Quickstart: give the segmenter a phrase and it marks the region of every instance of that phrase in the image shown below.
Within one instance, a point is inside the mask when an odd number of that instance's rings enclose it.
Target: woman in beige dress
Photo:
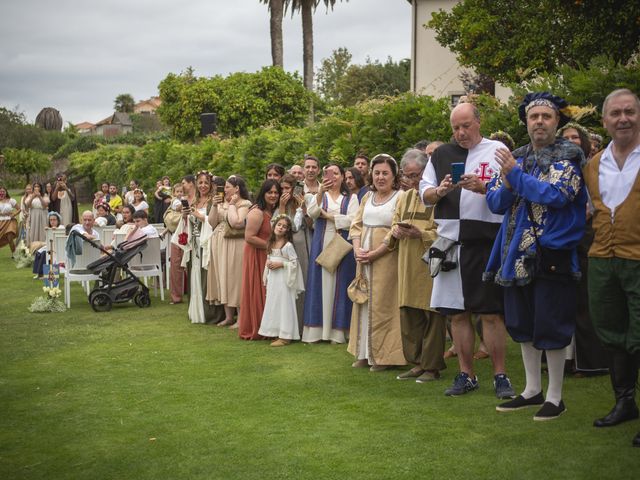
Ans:
[[[242,279],[242,265],[244,246],[244,231],[246,218],[251,204],[248,198],[249,194],[243,177],[232,175],[226,182],[224,188],[224,202],[218,204],[216,208],[211,209],[209,219],[211,225],[215,227],[211,243],[211,260],[208,274],[207,293],[207,302],[224,305],[225,319],[217,325],[235,327],[234,315],[240,306]]]
[[[352,367],[368,367],[375,372],[384,370],[392,366],[406,365],[402,344],[400,316],[397,286],[398,252],[391,244],[391,225],[397,202],[403,193],[399,191],[398,165],[390,155],[379,154],[371,162],[371,191],[364,196],[350,229],[358,272],[366,277],[368,285],[368,299],[363,304],[353,304],[348,351],[357,358]]]
[[[33,242],[45,242],[45,228],[48,224],[48,213],[49,197],[43,192],[43,188],[41,184],[36,182],[32,186],[32,192],[25,200],[25,204],[29,211],[29,223],[27,231],[27,246],[31,246]]]

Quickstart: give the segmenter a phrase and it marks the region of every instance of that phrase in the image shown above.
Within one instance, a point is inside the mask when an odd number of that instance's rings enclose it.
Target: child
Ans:
[[[181,211],[182,206],[181,205],[181,199],[183,196],[183,187],[181,183],[177,183],[173,185],[172,194],[172,198],[170,206],[171,209],[178,212]]]
[[[263,281],[266,287],[266,299],[259,334],[266,337],[279,337],[270,345],[276,347],[288,345],[291,341],[300,339],[296,306],[296,296],[304,290],[303,280],[295,251],[292,242],[292,223],[288,215],[279,215],[275,218],[273,229],[267,245],[267,252],[268,256],[263,276]]]

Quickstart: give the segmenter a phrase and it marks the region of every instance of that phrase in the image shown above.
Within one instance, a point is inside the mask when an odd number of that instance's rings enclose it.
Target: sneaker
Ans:
[[[419,369],[411,369],[396,376],[398,377],[395,377],[399,380],[409,380],[414,379],[418,377],[424,373],[424,370],[417,368]]]
[[[513,399],[516,395],[514,390],[508,377],[504,374],[499,374],[494,376],[494,387],[497,398],[502,399]]]
[[[560,416],[566,409],[564,404],[562,400],[561,400],[558,406],[557,406],[550,402],[545,402],[538,412],[533,417],[534,421],[543,421],[552,420]]]
[[[461,372],[456,375],[456,376],[451,387],[445,390],[445,396],[457,396],[462,395],[474,390],[478,389],[479,385],[478,382],[477,377],[471,378],[467,373]]]
[[[496,406],[496,411],[501,412],[505,412],[518,410],[535,406],[543,405],[544,401],[544,397],[541,391],[538,394],[526,400],[522,395],[519,395],[514,399]]]
[[[436,370],[432,371],[426,370],[423,374],[416,378],[416,383],[425,383],[433,381],[440,379],[440,375],[439,371]]]

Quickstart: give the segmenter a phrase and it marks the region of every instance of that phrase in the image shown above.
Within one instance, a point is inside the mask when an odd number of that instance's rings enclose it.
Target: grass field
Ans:
[[[27,308],[42,286],[25,270],[16,270],[7,248],[0,250],[0,297],[2,301],[0,351],[0,479],[307,479],[502,478],[561,479],[640,478],[640,449],[630,447],[632,437],[640,428],[638,421],[603,430],[592,428],[591,420],[609,410],[612,402],[608,378],[566,379],[565,388],[566,414],[552,422],[532,422],[533,410],[497,414],[488,361],[477,362],[480,390],[457,399],[442,395],[456,371],[455,361],[450,361],[443,380],[423,385],[395,380],[397,370],[378,373],[349,368],[352,360],[344,346],[295,344],[274,350],[265,342],[240,342],[233,331],[188,323],[185,305],[164,305],[154,297],[148,310],[126,305],[107,313],[93,314],[77,283],[73,285],[72,310],[62,314],[29,314]],[[508,368],[517,390],[523,388],[523,370],[516,344],[509,347]]]

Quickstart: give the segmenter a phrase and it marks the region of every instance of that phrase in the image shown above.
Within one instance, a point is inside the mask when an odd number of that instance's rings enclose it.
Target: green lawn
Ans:
[[[149,310],[127,305],[102,314],[93,314],[77,283],[73,285],[72,309],[64,314],[29,314],[27,308],[41,287],[27,270],[16,270],[6,247],[0,251],[0,295],[2,302],[0,349],[0,479],[237,479],[302,478],[316,479],[471,478],[640,478],[640,450],[630,446],[632,436],[640,429],[638,420],[611,429],[595,430],[590,422],[612,406],[608,378],[568,379],[565,384],[566,415],[553,422],[532,422],[533,411],[497,414],[491,382],[490,364],[485,360],[477,363],[481,389],[462,398],[446,398],[442,391],[450,383],[456,367],[451,361],[442,381],[424,385],[394,380],[397,372],[374,373],[349,367],[352,359],[343,346],[297,344],[274,350],[266,342],[241,342],[232,331],[188,323],[185,305],[171,306],[154,298]],[[508,366],[517,390],[523,387],[523,371],[517,346],[510,344]]]

